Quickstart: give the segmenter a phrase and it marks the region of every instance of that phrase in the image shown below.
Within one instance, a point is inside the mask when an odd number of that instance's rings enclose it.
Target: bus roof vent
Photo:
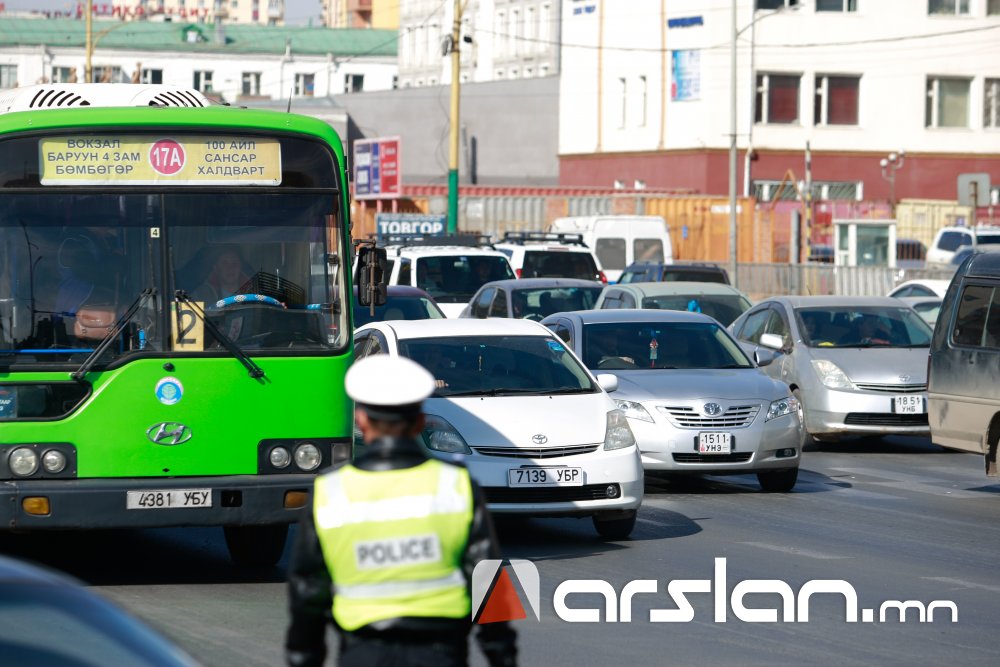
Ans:
[[[148,106],[187,107],[204,107],[212,104],[204,95],[196,90],[167,85],[125,84],[46,84],[27,86],[13,89],[0,93],[0,113],[45,109],[88,107],[125,107]]]

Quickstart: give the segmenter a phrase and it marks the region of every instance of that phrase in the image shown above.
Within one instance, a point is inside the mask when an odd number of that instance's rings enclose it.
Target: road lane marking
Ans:
[[[970,588],[988,591],[991,592],[1000,593],[1000,587],[974,583],[959,579],[947,577],[921,577],[921,579],[955,585],[964,588]]]
[[[836,555],[801,549],[793,547],[756,542],[738,542],[741,544],[752,546],[774,551],[817,559],[827,560],[832,559],[849,559],[854,557]]]

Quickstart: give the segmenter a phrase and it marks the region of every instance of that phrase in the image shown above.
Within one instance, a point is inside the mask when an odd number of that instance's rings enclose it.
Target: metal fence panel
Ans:
[[[955,272],[950,270],[914,269],[894,269],[882,266],[845,267],[826,264],[764,264],[742,263],[738,265],[737,287],[755,300],[780,295],[831,295],[854,296],[884,296],[897,285],[908,280],[921,279],[937,279],[950,280]]]

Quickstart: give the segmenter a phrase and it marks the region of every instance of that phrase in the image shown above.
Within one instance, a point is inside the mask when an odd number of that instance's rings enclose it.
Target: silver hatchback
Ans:
[[[788,383],[801,404],[806,431],[818,441],[834,441],[843,435],[929,434],[927,407],[927,366],[931,329],[912,308],[891,297],[810,296],[806,297],[774,297],[758,304],[735,321],[729,328],[770,376]]]
[[[786,384],[769,378],[747,356],[727,331],[714,319],[704,314],[661,310],[623,309],[556,313],[541,321],[570,346],[591,372],[615,375],[618,380],[617,389],[609,390],[619,409],[623,411],[638,444],[644,469],[674,473],[739,474],[755,473],[764,491],[789,491],[796,482],[800,459],[802,434],[797,403]]]

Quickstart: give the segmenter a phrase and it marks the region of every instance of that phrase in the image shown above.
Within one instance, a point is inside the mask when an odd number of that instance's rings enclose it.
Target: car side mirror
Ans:
[[[778,351],[782,351],[784,348],[784,343],[783,338],[779,335],[771,333],[766,333],[761,335],[760,341],[760,345]]]
[[[771,364],[777,358],[777,351],[773,351],[769,349],[761,349],[759,348],[754,351],[754,359],[757,365],[761,367]]]
[[[598,374],[596,378],[599,385],[604,390],[609,393],[617,391],[619,387],[619,381],[616,375],[610,374]]]

